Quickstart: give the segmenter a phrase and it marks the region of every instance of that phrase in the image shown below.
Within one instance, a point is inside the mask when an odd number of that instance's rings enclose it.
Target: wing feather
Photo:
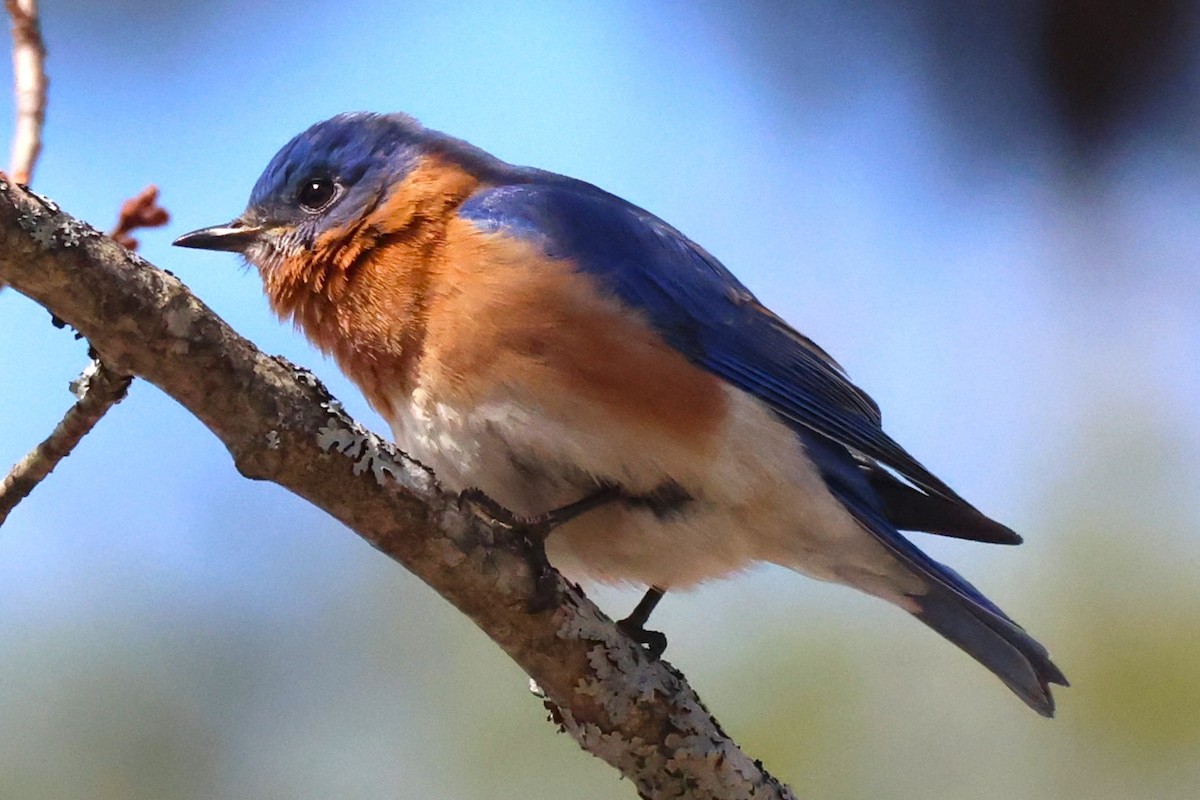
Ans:
[[[666,340],[695,363],[764,401],[788,423],[807,428],[891,469],[922,490],[955,502],[965,502],[882,430],[879,408],[866,393],[851,383],[840,366],[824,350],[769,311],[722,264],[688,238],[653,215],[591,185],[548,173],[526,170],[523,182],[485,189],[468,200],[458,213],[482,228],[538,241],[549,255],[569,259],[596,278],[602,286],[630,306],[641,310]]]

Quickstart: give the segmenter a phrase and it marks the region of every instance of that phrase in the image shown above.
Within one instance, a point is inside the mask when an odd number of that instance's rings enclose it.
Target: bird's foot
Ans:
[[[470,505],[474,513],[492,524],[507,527],[519,534],[524,545],[525,556],[533,576],[534,588],[527,605],[528,613],[538,613],[555,608],[558,604],[557,584],[554,571],[545,554],[545,540],[555,528],[594,508],[620,498],[620,491],[615,487],[604,486],[580,500],[536,516],[526,517],[514,513],[477,488],[465,489],[459,496],[460,505]]]
[[[646,629],[642,626],[631,624],[628,618],[618,622],[617,625],[620,630],[643,647],[649,660],[654,661],[659,660],[665,651],[668,643],[667,637],[663,633]]]
[[[646,630],[645,625],[650,615],[666,591],[657,587],[651,587],[629,616],[617,623],[618,628],[624,633],[645,648],[650,661],[657,661],[665,651],[667,644],[667,638],[662,632]]]
[[[515,513],[498,502],[480,489],[468,488],[459,494],[460,507],[469,507],[474,514],[492,525],[508,528],[520,537],[525,558],[531,572],[534,586],[527,603],[527,613],[535,614],[554,608],[558,601],[554,572],[545,554],[544,542],[554,523],[549,514],[536,517],[525,517]]]
[[[458,502],[460,509],[469,510],[477,517],[492,525],[498,525],[511,528],[517,528],[524,520],[480,489],[472,487],[464,490],[458,495]]]

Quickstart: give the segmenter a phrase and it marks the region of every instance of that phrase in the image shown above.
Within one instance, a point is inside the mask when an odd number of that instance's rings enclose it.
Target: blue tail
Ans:
[[[919,607],[916,617],[962,649],[994,673],[1020,698],[1041,715],[1051,718],[1055,707],[1049,684],[1069,685],[1066,678],[1050,659],[1047,650],[1010,619],[985,600],[981,603],[964,595],[958,587],[939,578],[928,580],[929,590],[927,594],[913,598]],[[935,568],[950,574],[953,583],[981,597],[977,590],[946,567],[924,556],[928,566],[919,570],[927,575]]]
[[[910,596],[917,606],[914,616],[965,651],[1000,678],[1009,688],[1038,713],[1048,717],[1053,715],[1055,704],[1048,684],[1068,685],[1066,678],[1050,659],[1047,650],[955,571],[929,557],[901,535],[888,516],[883,502],[868,481],[869,466],[857,460],[842,446],[806,431],[800,434],[809,455],[817,465],[830,490],[855,518],[902,563],[922,578],[926,588],[925,593]]]

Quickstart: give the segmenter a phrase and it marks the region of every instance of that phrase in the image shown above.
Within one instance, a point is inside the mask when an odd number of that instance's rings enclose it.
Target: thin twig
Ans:
[[[138,247],[138,241],[132,236],[132,232],[140,228],[162,227],[170,221],[170,214],[158,204],[158,188],[150,184],[138,194],[123,203],[117,224],[107,235],[128,249],[136,251]]]
[[[10,175],[15,182],[29,185],[41,149],[42,129],[45,117],[48,81],[45,71],[45,48],[40,29],[37,0],[4,0],[12,22],[14,79],[16,102],[16,127],[12,148]]]
[[[37,0],[5,0],[5,6],[11,18],[16,122],[10,166],[11,179],[22,184],[29,184],[41,149],[41,135],[45,116],[48,81],[45,72],[45,46],[41,35]],[[0,526],[15,506],[31,492],[78,443],[110,406],[122,397],[128,385],[128,379],[110,380],[115,377],[96,362],[76,381],[78,401],[67,413],[49,437],[13,467],[0,485]],[[119,381],[116,399],[106,400]]]
[[[0,526],[4,523],[9,513],[66,457],[107,411],[124,397],[131,381],[130,377],[115,373],[98,361],[93,361],[80,377],[71,386],[78,399],[47,439],[40,444],[15,465],[0,485]]]
[[[70,453],[112,406],[118,403],[126,394],[131,378],[114,372],[98,360],[94,360],[71,387],[78,400],[68,411],[50,436],[13,467],[0,485],[0,526],[11,511]],[[129,233],[141,227],[155,227],[163,225],[169,220],[168,212],[157,204],[158,190],[152,184],[122,205],[117,223],[109,235],[131,251],[137,249],[139,243]]]

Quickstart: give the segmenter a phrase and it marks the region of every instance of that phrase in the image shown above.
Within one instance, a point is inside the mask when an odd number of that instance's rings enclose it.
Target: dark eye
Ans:
[[[334,200],[338,193],[338,187],[332,179],[326,178],[313,178],[307,180],[301,185],[297,197],[298,203],[303,210],[314,214],[324,209]]]

